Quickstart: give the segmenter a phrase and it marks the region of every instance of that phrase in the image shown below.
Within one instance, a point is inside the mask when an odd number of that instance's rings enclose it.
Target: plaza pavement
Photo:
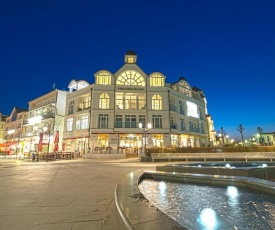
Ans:
[[[114,230],[119,229],[114,208],[114,191],[117,184],[124,175],[136,170],[155,170],[155,166],[161,163],[143,162],[139,162],[139,158],[129,158],[131,159],[111,160],[78,159],[48,162],[43,161],[35,162],[26,160],[0,161],[0,195],[1,199],[0,206],[0,230],[81,230],[85,229],[94,230]]]

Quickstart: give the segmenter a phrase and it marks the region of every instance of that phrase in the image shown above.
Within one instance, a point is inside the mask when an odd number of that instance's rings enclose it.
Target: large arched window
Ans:
[[[145,86],[145,81],[142,75],[136,71],[130,70],[128,70],[119,75],[117,79],[116,84],[118,85],[141,86]]]
[[[162,110],[162,99],[160,95],[154,95],[152,98],[152,110]]]
[[[99,104],[99,108],[102,109],[109,109],[110,99],[109,95],[105,93],[104,93],[100,95]]]
[[[111,75],[107,72],[102,72],[97,75],[96,76],[96,84],[103,85],[111,85]]]
[[[164,80],[163,76],[162,76],[158,74],[155,74],[151,76],[150,79],[150,86],[164,86]]]

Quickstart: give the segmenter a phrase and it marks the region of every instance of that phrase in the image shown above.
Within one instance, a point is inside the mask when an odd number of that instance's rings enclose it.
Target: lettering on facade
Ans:
[[[118,142],[118,138],[116,137],[112,137],[109,139],[111,145],[112,144],[117,144]]]
[[[135,88],[129,87],[118,87],[117,90],[121,90],[134,91],[144,91],[144,88],[139,88],[133,87]]]

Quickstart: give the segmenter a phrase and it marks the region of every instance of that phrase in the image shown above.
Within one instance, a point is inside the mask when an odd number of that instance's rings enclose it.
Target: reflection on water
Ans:
[[[162,211],[182,225],[190,229],[217,230],[221,229],[226,230],[254,229],[258,230],[262,229],[267,230],[275,229],[275,197],[264,194],[257,193],[251,190],[239,188],[234,186],[220,187],[214,187],[203,185],[185,184],[170,182],[147,180],[143,180],[139,186],[140,189],[146,198]]]

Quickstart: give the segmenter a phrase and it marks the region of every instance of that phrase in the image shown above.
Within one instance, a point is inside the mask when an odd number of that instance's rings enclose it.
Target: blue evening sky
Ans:
[[[124,53],[131,48],[138,54],[138,65],[148,74],[154,71],[161,71],[166,77],[167,82],[175,82],[183,75],[191,86],[196,86],[204,91],[208,104],[208,112],[214,119],[216,132],[223,126],[231,138],[241,138],[237,128],[240,123],[244,126],[244,137],[249,137],[257,132],[257,126],[262,127],[264,132],[275,132],[275,98],[274,94],[275,58],[275,0],[174,0],[164,1],[138,0],[97,0],[0,0],[0,74],[1,80],[0,111],[9,116],[14,106],[28,108],[28,102],[52,90],[53,82],[60,89],[66,89],[71,79],[84,80],[94,83],[94,73],[104,68],[114,73],[124,64]]]

